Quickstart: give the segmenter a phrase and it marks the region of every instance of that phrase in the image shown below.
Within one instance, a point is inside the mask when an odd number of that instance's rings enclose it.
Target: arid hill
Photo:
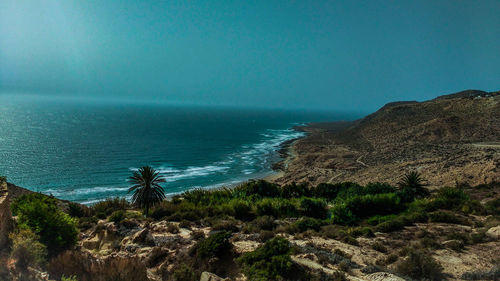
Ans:
[[[474,90],[468,90],[453,94],[441,96],[429,101],[419,102],[395,102],[387,104],[376,112],[354,122],[332,123],[314,123],[300,129],[309,132],[309,136],[296,142],[292,145],[284,176],[278,179],[277,183],[304,182],[312,183],[350,181],[362,183],[374,181],[397,183],[402,174],[410,170],[418,170],[429,182],[431,186],[454,185],[458,182],[472,185],[500,181],[500,92],[486,92]]]

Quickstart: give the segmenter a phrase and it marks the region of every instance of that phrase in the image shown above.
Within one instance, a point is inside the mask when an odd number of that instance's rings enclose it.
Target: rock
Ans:
[[[446,240],[448,241],[444,241],[442,244],[444,247],[452,249],[458,251],[464,248],[464,243],[462,241],[458,240]]]
[[[82,247],[90,250],[94,250],[99,249],[101,244],[101,240],[98,235],[96,235],[92,238],[87,240],[82,241]]]
[[[200,281],[219,281],[230,280],[227,278],[222,278],[212,273],[208,272],[204,272],[201,274]]]
[[[144,229],[134,234],[132,238],[132,242],[137,244],[141,244],[154,245],[154,239],[150,232],[148,228],[144,228]]]
[[[493,239],[500,239],[500,224],[499,226],[493,227],[489,229],[486,233],[487,236]]]
[[[373,273],[366,276],[367,280],[376,281],[405,281],[405,279],[399,277],[393,274],[385,272],[375,272],[377,273]]]
[[[149,268],[154,266],[157,264],[169,254],[169,250],[165,248],[159,247],[155,247],[145,256],[144,260],[144,264]]]

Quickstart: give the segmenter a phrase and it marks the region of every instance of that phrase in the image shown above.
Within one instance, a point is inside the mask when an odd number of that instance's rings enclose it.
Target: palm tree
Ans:
[[[134,172],[133,175],[129,177],[129,182],[133,185],[129,188],[128,192],[134,192],[132,198],[132,203],[144,209],[145,215],[147,216],[150,208],[160,202],[165,198],[164,190],[159,184],[166,181],[160,175],[159,177],[159,173],[149,166],[145,166]]]
[[[429,190],[424,187],[429,185],[425,181],[417,171],[411,171],[404,176],[402,180],[397,184],[402,191],[402,192],[411,197],[411,199],[425,197],[430,195]]]

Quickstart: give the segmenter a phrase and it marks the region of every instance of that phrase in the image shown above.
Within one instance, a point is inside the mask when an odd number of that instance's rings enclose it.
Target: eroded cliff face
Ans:
[[[6,182],[0,182],[0,251],[7,248],[8,240],[8,235],[12,227],[12,218],[10,209],[9,194]]]

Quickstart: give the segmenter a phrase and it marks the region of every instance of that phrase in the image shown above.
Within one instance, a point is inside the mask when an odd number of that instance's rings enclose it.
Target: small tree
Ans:
[[[400,194],[402,198],[406,201],[412,201],[416,198],[420,198],[425,197],[430,195],[430,193],[426,187],[428,185],[425,181],[417,171],[411,171],[404,176],[402,180],[398,184],[400,190]]]
[[[132,203],[144,209],[145,214],[147,217],[150,208],[164,200],[165,196],[163,188],[159,184],[166,181],[160,175],[159,177],[159,173],[149,166],[145,166],[134,172],[132,176],[128,179],[132,185],[127,192],[133,192],[132,199]]]

